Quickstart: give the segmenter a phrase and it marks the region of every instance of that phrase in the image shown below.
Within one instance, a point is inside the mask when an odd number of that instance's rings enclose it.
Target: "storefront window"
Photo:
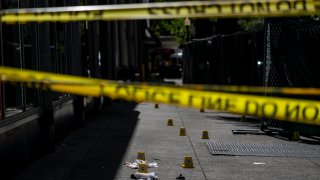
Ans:
[[[36,40],[37,26],[35,23],[23,24],[18,23],[16,24],[2,24],[2,36],[1,40],[2,50],[1,62],[3,66],[7,66],[14,67],[21,69],[38,69],[37,50],[37,44]],[[35,89],[26,88],[25,85],[19,83],[13,84],[8,83],[4,83],[3,88],[3,96],[1,99],[1,106],[4,110],[4,115],[2,118],[8,117],[27,110],[37,105],[38,103],[38,95],[39,91]],[[1,9],[13,9],[26,8],[33,7],[33,1],[25,0],[6,0],[1,2]]]

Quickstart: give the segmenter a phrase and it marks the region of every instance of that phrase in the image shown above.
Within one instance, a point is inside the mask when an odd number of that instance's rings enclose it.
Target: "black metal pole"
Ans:
[[[186,26],[187,31],[186,34],[187,38],[186,39],[188,43],[191,39],[190,38],[190,26],[188,26],[190,25]]]
[[[0,119],[3,119],[5,116],[4,111],[4,107],[5,101],[3,97],[5,97],[4,94],[4,90],[3,92],[4,86],[3,88],[3,83],[1,83],[0,86],[0,114],[1,112],[0,117]],[[1,66],[4,65],[3,50],[3,38],[2,33],[3,35],[2,27],[2,23],[0,20],[0,54],[1,62]],[[2,9],[1,2],[0,3],[0,10]]]

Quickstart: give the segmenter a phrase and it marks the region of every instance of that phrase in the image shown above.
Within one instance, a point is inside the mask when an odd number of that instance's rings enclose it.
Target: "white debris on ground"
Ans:
[[[146,180],[158,180],[158,178],[155,172],[145,173],[141,173],[137,172],[131,175],[131,179]]]
[[[134,169],[138,169],[138,165],[142,163],[143,163],[147,164],[148,168],[154,168],[158,167],[158,166],[157,162],[149,162],[137,159],[133,162],[126,162],[123,164],[130,168]]]

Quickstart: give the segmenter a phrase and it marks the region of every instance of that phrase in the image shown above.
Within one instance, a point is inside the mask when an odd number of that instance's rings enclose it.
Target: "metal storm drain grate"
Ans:
[[[212,155],[219,155],[242,156],[258,156],[281,157],[320,157],[320,145],[314,145],[294,143],[295,144],[261,144],[238,143],[228,142],[209,142],[206,143],[209,150]]]

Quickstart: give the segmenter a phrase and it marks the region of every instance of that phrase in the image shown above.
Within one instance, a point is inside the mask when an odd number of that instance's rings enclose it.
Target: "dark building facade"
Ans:
[[[141,42],[144,37],[144,21],[95,21],[73,22],[64,23],[60,22],[48,23],[8,24],[0,24],[1,65],[12,67],[88,77],[111,79],[119,79],[118,67],[122,66],[140,72],[139,65],[142,54]],[[2,83],[0,91],[0,161],[0,177],[12,176],[17,168],[41,153],[53,150],[54,144],[63,138],[74,128],[84,123],[85,117],[93,111],[99,110],[108,99],[87,97],[81,97],[67,94],[44,91],[39,89],[30,89],[21,84],[13,85],[9,83]],[[128,3],[138,3],[138,1],[68,0],[3,0],[0,4],[0,9],[69,6]]]

